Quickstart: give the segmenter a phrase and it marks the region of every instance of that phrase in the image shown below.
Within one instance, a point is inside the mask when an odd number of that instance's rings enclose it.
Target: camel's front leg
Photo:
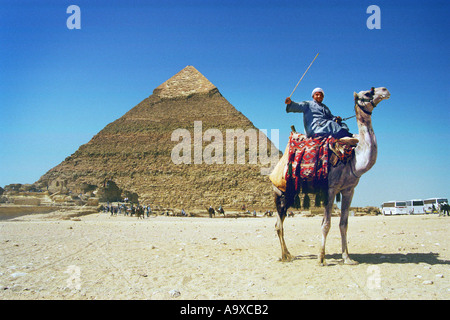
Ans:
[[[281,257],[281,261],[292,261],[293,257],[288,250],[286,245],[285,243],[284,236],[283,223],[286,216],[286,214],[281,215],[280,212],[277,217],[277,221],[275,226],[276,228],[277,234],[279,238],[281,246],[282,255]]]
[[[354,265],[359,263],[351,259],[348,254],[347,237],[348,222],[349,210],[350,206],[353,196],[354,192],[354,188],[352,188],[342,192],[341,214],[340,223],[339,225],[340,229],[342,245],[342,256],[344,264]]]
[[[275,193],[275,201],[278,213],[277,217],[277,221],[275,227],[280,241],[282,254],[281,261],[293,261],[293,256],[289,252],[285,243],[284,236],[283,222],[286,217],[287,205],[285,195],[280,193]]]
[[[326,265],[325,258],[325,253],[326,239],[331,226],[331,214],[334,202],[334,199],[335,195],[334,191],[330,188],[329,193],[329,200],[327,205],[325,208],[324,216],[323,218],[321,227],[322,231],[322,236],[321,249],[319,255],[319,265],[324,266]]]

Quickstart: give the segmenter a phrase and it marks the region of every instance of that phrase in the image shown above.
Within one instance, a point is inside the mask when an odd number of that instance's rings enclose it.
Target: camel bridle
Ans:
[[[376,88],[372,87],[370,92],[371,96],[371,98],[361,98],[357,95],[354,100],[355,104],[356,105],[365,113],[369,115],[372,115],[372,112],[366,110],[365,108],[367,107],[367,103],[371,103],[373,108],[377,107],[376,106],[373,101],[374,99],[374,93],[375,89]],[[352,118],[356,117],[356,115],[355,115],[342,119],[344,121],[348,120]],[[364,104],[362,107],[358,102],[363,102]]]
[[[370,92],[371,98],[361,98],[358,96],[355,97],[355,104],[365,113],[369,115],[372,115],[372,112],[366,110],[365,108],[367,107],[367,103],[371,103],[373,110],[376,106],[376,104],[374,104],[374,99],[375,89],[376,88],[372,87]],[[363,102],[364,104],[362,107],[358,102]]]

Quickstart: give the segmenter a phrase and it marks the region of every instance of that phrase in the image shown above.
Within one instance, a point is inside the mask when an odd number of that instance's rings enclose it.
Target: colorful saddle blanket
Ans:
[[[329,169],[329,165],[336,166],[339,161],[345,163],[353,157],[354,153],[354,147],[349,146],[335,138],[331,137],[324,137],[308,138],[304,135],[292,131],[289,140],[289,155],[287,169],[285,172],[285,178],[287,183],[294,182],[294,190],[298,192],[301,187],[302,183],[306,182],[311,185],[322,185],[327,181]]]

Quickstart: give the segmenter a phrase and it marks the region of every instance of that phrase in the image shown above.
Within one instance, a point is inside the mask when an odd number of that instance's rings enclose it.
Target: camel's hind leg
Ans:
[[[284,238],[284,233],[283,224],[285,217],[286,219],[286,214],[288,207],[285,194],[280,191],[281,190],[275,189],[275,201],[278,213],[277,217],[277,221],[275,227],[280,241],[281,247],[282,256],[281,257],[281,261],[293,261],[293,256],[289,252],[286,245]]]
[[[331,214],[334,202],[334,200],[335,194],[333,190],[329,190],[329,200],[327,205],[325,206],[324,215],[321,226],[322,232],[322,236],[321,247],[320,252],[318,258],[319,265],[324,266],[326,265],[325,259],[325,255],[326,239],[331,226]]]
[[[344,191],[342,193],[341,216],[339,225],[340,229],[342,245],[342,256],[344,264],[354,265],[359,263],[350,258],[348,253],[347,238],[348,218],[350,205],[353,197],[354,191],[354,187]]]

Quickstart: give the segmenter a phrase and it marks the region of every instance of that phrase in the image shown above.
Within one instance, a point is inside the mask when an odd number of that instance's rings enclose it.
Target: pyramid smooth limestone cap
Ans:
[[[193,94],[203,93],[207,93],[218,88],[214,85],[193,66],[186,66],[186,67],[156,88],[152,93],[164,98],[173,98],[178,97],[189,96]]]

